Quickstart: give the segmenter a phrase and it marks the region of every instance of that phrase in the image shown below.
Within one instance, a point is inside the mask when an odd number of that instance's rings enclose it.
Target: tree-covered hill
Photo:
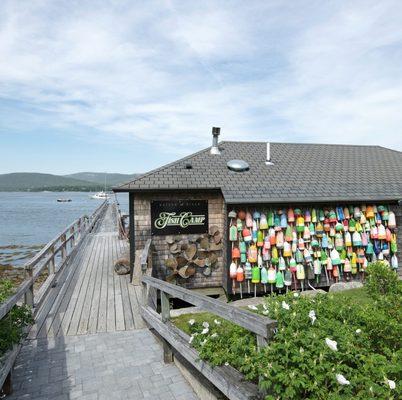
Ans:
[[[101,180],[95,180],[90,181],[69,176],[61,176],[49,174],[35,173],[11,173],[7,174],[0,174],[0,191],[85,191],[98,191],[104,189],[104,174],[93,173],[96,175],[103,176]],[[113,187],[128,180],[133,179],[132,175],[114,174],[109,174],[114,178],[109,181],[107,176],[107,190],[109,190]],[[122,180],[118,179],[118,175],[122,175]],[[73,174],[79,176],[81,174]]]
[[[64,176],[67,177],[77,179],[99,184],[104,185],[105,179],[106,175],[106,182],[107,186],[115,186],[134,179],[134,178],[140,174],[127,174],[111,173],[87,172],[81,172],[77,173],[71,174]]]

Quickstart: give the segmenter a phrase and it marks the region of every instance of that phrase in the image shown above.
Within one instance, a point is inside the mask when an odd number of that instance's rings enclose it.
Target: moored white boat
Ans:
[[[109,194],[103,191],[99,192],[91,196],[92,199],[103,199],[101,200],[108,199],[110,197]]]

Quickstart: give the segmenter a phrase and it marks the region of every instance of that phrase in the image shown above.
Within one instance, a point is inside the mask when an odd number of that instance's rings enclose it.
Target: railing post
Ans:
[[[82,217],[80,217],[77,223],[77,227],[78,237],[80,240],[81,236],[81,221]]]
[[[144,282],[142,282],[142,304],[143,306],[147,306],[148,300],[148,285]]]
[[[3,384],[2,390],[5,395],[9,395],[12,394],[12,371],[13,369],[11,368]]]
[[[263,347],[267,346],[267,339],[265,337],[258,335],[256,335],[257,345],[257,346],[260,351]]]
[[[24,297],[25,299],[25,304],[31,308],[35,307],[34,306],[34,285],[33,287],[34,282],[32,280],[33,273],[33,269],[30,265],[29,267],[25,269],[25,274],[28,279],[31,279],[31,284],[28,289],[25,293]]]
[[[261,351],[263,347],[267,346],[268,343],[266,338],[260,335],[256,335],[257,346],[260,351]],[[258,380],[259,382],[259,391],[265,398],[265,396],[267,393],[266,391],[261,389],[261,383],[264,379],[263,376],[260,375]]]
[[[75,229],[74,227],[75,226],[71,227],[69,232],[70,234],[70,249],[74,248],[75,244]]]
[[[54,246],[52,246],[50,250],[51,254],[51,257],[48,262],[48,274],[50,275],[55,273],[55,259],[54,250]]]
[[[62,234],[64,235],[61,235],[62,246],[61,248],[62,260],[64,260],[66,258],[67,254],[67,250],[66,245],[67,247],[66,240],[66,234]]]
[[[160,293],[161,297],[161,314],[162,322],[165,323],[170,320],[170,308],[169,295],[164,292],[161,289]],[[165,339],[161,339],[163,340],[163,347],[164,361],[165,363],[169,363],[173,362],[173,354],[171,346]]]

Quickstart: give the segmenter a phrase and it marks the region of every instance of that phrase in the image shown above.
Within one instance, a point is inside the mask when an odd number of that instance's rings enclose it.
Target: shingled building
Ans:
[[[152,237],[154,266],[153,274],[162,279],[168,279],[190,288],[208,288],[211,293],[222,288],[228,292],[236,289],[230,278],[229,265],[233,262],[247,267],[248,257],[237,258],[232,252],[233,248],[242,247],[248,252],[255,243],[258,256],[256,263],[261,267],[261,260],[267,268],[285,271],[298,252],[305,256],[302,263],[306,266],[305,279],[311,279],[314,275],[307,275],[309,260],[306,249],[312,254],[311,267],[327,262],[323,256],[322,241],[319,230],[322,225],[331,245],[323,251],[330,257],[337,238],[341,260],[337,271],[338,279],[357,278],[344,269],[356,258],[359,272],[366,262],[378,258],[394,262],[397,258],[397,247],[402,248],[401,238],[402,214],[401,206],[402,192],[402,153],[378,146],[280,143],[216,141],[220,130],[215,128],[213,146],[144,174],[132,181],[114,189],[115,192],[129,192],[131,229],[133,233],[130,240],[132,269],[147,240]],[[282,230],[286,241],[286,226],[298,241],[287,258],[278,237],[269,245],[267,237]],[[349,234],[353,235],[355,222],[364,244],[348,245]],[[325,266],[320,279],[315,272],[317,286],[324,286],[329,282]],[[253,238],[246,246],[242,246],[244,229],[248,229]],[[376,230],[386,229],[387,238],[376,239]],[[229,237],[230,227],[237,224],[238,232],[234,237]],[[388,226],[389,213],[396,218],[396,227]],[[255,218],[242,221],[239,217],[243,211]],[[303,229],[296,230],[298,218],[303,219]],[[367,246],[373,245],[374,252],[365,254]],[[336,270],[330,272],[330,279],[336,279]],[[257,244],[257,231],[261,231],[262,238]],[[297,214],[292,222],[292,211]],[[374,217],[370,216],[374,206]],[[314,248],[315,238],[318,243]],[[399,267],[402,260],[399,256]]]

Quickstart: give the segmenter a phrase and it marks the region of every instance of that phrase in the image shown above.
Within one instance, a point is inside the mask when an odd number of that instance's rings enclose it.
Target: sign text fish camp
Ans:
[[[151,204],[151,209],[152,235],[189,234],[196,234],[208,232],[208,201],[195,200],[193,201],[153,201]]]

